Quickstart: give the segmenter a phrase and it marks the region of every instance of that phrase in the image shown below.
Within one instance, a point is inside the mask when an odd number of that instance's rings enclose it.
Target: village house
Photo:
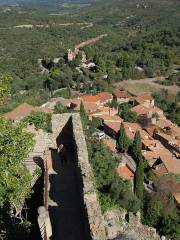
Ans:
[[[157,140],[153,140],[146,146],[146,150],[142,150],[142,153],[145,158],[148,162],[149,166],[152,167],[153,172],[158,176],[162,176],[162,175],[170,173],[179,174],[180,172],[180,161],[166,148]],[[145,144],[143,140],[143,145]]]
[[[143,105],[137,105],[133,107],[132,106],[131,111],[138,113],[137,114],[139,123],[143,126],[146,127],[146,126],[155,125],[157,120],[157,119],[162,118],[164,118],[164,115],[162,110],[156,107],[146,107]]]
[[[104,105],[112,101],[113,97],[112,94],[111,94],[107,92],[102,92],[98,94],[97,95],[98,99],[99,98],[101,104]]]
[[[104,106],[99,108],[98,109],[95,113],[94,113],[90,115],[89,114],[89,118],[91,121],[93,117],[96,118],[102,118],[104,116],[108,117],[107,116],[110,118],[118,114],[118,110],[117,109]]]
[[[117,138],[118,133],[120,129],[121,122],[113,121],[104,121],[103,125],[103,129],[106,134],[111,137],[115,139]]]
[[[170,135],[166,134],[162,132],[156,132],[155,137],[169,150],[173,152],[175,151],[176,152],[179,154],[180,154],[180,140],[177,136],[177,138],[173,137]]]
[[[142,129],[140,125],[136,123],[123,122],[122,118],[119,118],[119,121],[112,120],[110,121],[104,121],[103,128],[104,128],[104,132],[108,135],[115,139],[116,139],[120,129],[121,121],[124,125],[124,126],[127,136],[130,140],[133,140],[134,136],[136,132],[136,131],[140,131],[140,134],[143,139],[147,139],[151,138],[149,134],[143,130]]]
[[[153,107],[154,107],[154,101],[153,97],[152,97],[149,95],[145,95],[141,96],[138,96],[133,98],[134,105],[141,105],[148,108]]]
[[[125,163],[120,163],[117,169],[116,170],[118,174],[122,179],[126,181],[130,181],[132,185],[132,189],[133,188],[134,182],[134,176],[135,174],[131,168]]]
[[[118,102],[119,104],[129,102],[129,97],[127,92],[123,90],[117,89],[119,90],[115,90],[112,92],[113,98],[116,102],[117,100],[117,104]]]
[[[83,95],[78,97],[71,100],[71,104],[70,105],[74,110],[79,111],[80,110],[80,106],[81,102],[83,102],[85,109],[87,113],[87,114],[91,114],[99,111],[97,109],[104,108],[104,105],[112,100],[112,95],[110,93],[106,92],[102,92],[96,95]]]
[[[20,105],[16,108],[10,112],[5,113],[4,116],[5,119],[8,120],[15,122],[19,122],[20,121],[31,114],[33,111],[37,111],[38,109],[38,108],[26,103],[24,103]]]

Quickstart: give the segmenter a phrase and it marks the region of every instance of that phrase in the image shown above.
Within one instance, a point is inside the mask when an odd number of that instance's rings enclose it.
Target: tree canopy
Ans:
[[[130,144],[130,142],[127,136],[125,130],[124,125],[125,124],[121,123],[120,130],[117,137],[117,141],[116,146],[117,144],[117,149],[122,153],[127,151]]]
[[[14,126],[9,122],[6,121],[2,118],[0,118],[0,127],[1,131],[0,138],[0,169],[1,173],[0,184],[0,205],[2,208],[4,204],[9,204],[10,207],[18,209],[22,203],[22,200],[28,196],[30,192],[30,175],[25,166],[23,166],[22,162],[27,156],[27,155],[32,148],[34,142],[31,134],[24,132],[20,126]]]

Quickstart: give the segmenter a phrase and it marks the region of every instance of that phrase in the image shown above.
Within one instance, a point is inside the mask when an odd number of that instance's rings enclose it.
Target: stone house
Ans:
[[[119,90],[115,90],[112,92],[113,98],[113,99],[117,101],[119,104],[129,102],[129,97],[127,92],[123,90],[117,89]]]

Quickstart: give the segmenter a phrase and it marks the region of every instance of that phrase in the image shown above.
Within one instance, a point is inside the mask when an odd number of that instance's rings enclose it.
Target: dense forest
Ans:
[[[156,76],[170,73],[174,65],[178,65],[180,60],[179,51],[179,47],[180,37],[179,33],[180,5],[178,0],[169,1],[163,0],[157,2],[153,0],[147,1],[134,1],[114,0],[100,2],[81,8],[81,15],[78,11],[79,5],[68,6],[60,5],[58,9],[52,6],[48,9],[48,5],[35,5],[33,8],[25,5],[7,9],[3,7],[1,9],[0,21],[1,37],[0,35],[1,45],[0,72],[7,72],[13,76],[13,88],[15,92],[24,89],[37,89],[42,88],[45,77],[40,72],[38,61],[39,58],[50,58],[63,57],[69,48],[74,48],[75,44],[85,40],[107,32],[108,37],[98,42],[95,46],[86,47],[87,57],[95,59],[98,67],[97,71],[108,73],[110,83],[124,79]],[[83,28],[76,24],[65,26],[59,24],[66,23],[81,23],[86,22],[93,23],[93,27]],[[30,28],[26,27],[17,27],[21,25],[34,25]],[[137,67],[141,67],[143,71],[138,71]],[[61,72],[63,70],[61,65]]]
[[[41,105],[51,97],[59,95],[58,89],[64,88],[63,93],[65,97],[70,97],[72,92],[85,93],[95,93],[101,91],[111,91],[115,84],[127,79],[140,79],[164,76],[165,80],[158,83],[162,85],[168,85],[180,86],[180,5],[179,0],[136,0],[64,1],[21,1],[8,1],[0,0],[0,114],[10,111],[23,101],[35,105]],[[174,239],[179,239],[179,212],[176,208],[174,201],[168,191],[152,195],[144,194],[141,188],[136,183],[136,197],[130,190],[130,186],[122,181],[112,170],[117,164],[117,160],[105,146],[100,144],[93,139],[89,139],[88,146],[90,160],[93,167],[99,197],[103,211],[112,206],[116,206],[135,212],[141,207],[143,214],[143,222],[158,229],[159,233],[163,233]],[[1,228],[7,235],[6,239],[14,239],[15,234],[20,239],[27,239],[29,226],[27,222],[19,229],[10,215],[12,209],[18,209],[20,201],[30,195],[30,177],[28,172],[20,163],[26,157],[34,145],[33,136],[24,132],[21,124],[16,126],[6,121],[0,116],[1,134],[0,138],[1,146],[0,165],[2,174],[0,180],[0,222]],[[174,123],[180,125],[180,109],[179,105],[180,97],[179,92],[174,97],[174,101],[168,102],[168,92],[155,93],[153,95],[156,103]],[[72,62],[67,62],[67,49],[74,49],[77,44],[104,34],[107,36],[93,44],[80,49],[85,53],[88,62],[95,63],[94,67],[87,69],[81,67],[81,57],[80,53]],[[119,152],[131,151],[131,155],[139,165],[138,171],[143,173],[144,163],[141,155],[136,153],[135,145],[141,146],[137,132],[135,140],[131,144],[124,133],[123,125],[121,127],[121,136],[118,140],[117,145]],[[23,124],[34,124],[37,129],[41,128],[51,133],[51,114],[33,113],[30,117],[26,118]],[[128,121],[135,122],[137,117],[125,107],[119,114]],[[82,105],[81,107],[81,116],[84,129],[87,125],[92,134],[94,126],[90,126]],[[68,110],[56,105],[56,112],[64,112]],[[140,206],[140,200],[144,202],[144,206]],[[141,177],[137,182],[143,182]],[[138,153],[142,150],[139,146]],[[168,211],[164,212],[165,207]],[[136,155],[140,156],[139,160]]]
[[[180,51],[180,34],[179,30],[180,12],[180,5],[178,0],[169,1],[165,0],[157,1],[153,0],[145,1],[106,0],[87,3],[73,2],[69,3],[65,3],[23,4],[0,7],[0,42],[1,46],[0,51],[1,55],[0,60],[0,73],[6,73],[12,76],[11,84],[12,88],[11,99],[9,99],[5,107],[0,107],[0,112],[8,111],[16,106],[23,101],[36,105],[40,105],[53,95],[53,91],[65,87],[70,87],[76,91],[80,90],[85,93],[95,92],[104,90],[108,91],[113,88],[113,84],[128,79],[136,79],[149,78],[159,76],[165,76],[166,80],[159,84],[168,85],[175,84],[180,85],[179,79]],[[91,69],[81,69],[82,72],[77,71],[80,61],[80,55],[73,62],[67,62],[67,49],[74,49],[75,45],[98,36],[102,34],[108,35],[93,45],[87,46],[83,48],[88,61],[94,61],[95,67]],[[48,71],[42,71],[41,60]],[[60,60],[57,64],[52,61],[57,58]]]

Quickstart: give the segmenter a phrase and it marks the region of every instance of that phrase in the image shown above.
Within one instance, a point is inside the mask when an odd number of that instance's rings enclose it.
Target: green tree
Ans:
[[[160,216],[161,216],[163,207],[161,201],[155,201],[155,203],[154,201],[152,205],[152,202],[150,206],[150,204],[148,204],[147,211],[145,217],[145,221],[146,219],[145,224],[146,224],[150,226],[155,226],[153,227],[157,226]]]
[[[144,188],[143,184],[144,182],[144,165],[142,156],[140,156],[136,165],[135,180],[135,193],[137,197],[141,200],[143,200],[143,196]]]
[[[10,94],[10,84],[12,80],[12,79],[9,75],[3,74],[5,75],[1,75],[0,78],[0,104],[3,102],[5,97],[7,97],[8,94]]]
[[[86,129],[89,121],[88,122],[88,117],[85,110],[83,102],[81,100],[80,108],[80,112],[81,120],[83,128],[84,129]]]
[[[103,210],[107,210],[116,207],[121,207],[126,209],[132,212],[137,212],[140,206],[140,202],[138,198],[134,194],[131,189],[128,183],[123,181],[117,174],[115,170],[117,166],[117,159],[113,156],[111,151],[101,142],[99,142],[91,137],[87,139],[89,156],[90,162],[92,165],[93,170],[97,189],[100,196],[100,203]]]
[[[1,173],[0,184],[0,208],[5,204],[9,205],[13,209],[18,209],[21,205],[23,200],[27,197],[30,192],[30,175],[26,168],[21,163],[27,156],[29,152],[32,148],[34,142],[31,134],[29,134],[23,131],[21,126],[13,126],[12,123],[8,122],[1,118],[0,119],[0,127],[1,131],[0,138],[0,169]]]
[[[120,152],[123,153],[127,151],[130,143],[125,131],[124,125],[122,122],[121,124],[119,133],[117,137],[117,147]]]
[[[144,164],[142,155],[141,150],[142,152],[142,146],[140,133],[138,130],[135,134],[132,146],[131,147],[131,153],[133,157],[136,162],[135,182],[135,192],[137,197],[141,200],[143,200],[143,196],[144,186],[143,187],[144,179]]]
[[[128,104],[120,104],[119,107],[119,113],[120,117],[121,117],[125,120],[123,121],[130,122],[137,122],[137,113],[130,110]]]
[[[138,162],[142,155],[141,151],[142,149],[142,145],[140,133],[139,131],[136,131],[133,142],[131,148],[131,152],[133,157],[136,162]]]

